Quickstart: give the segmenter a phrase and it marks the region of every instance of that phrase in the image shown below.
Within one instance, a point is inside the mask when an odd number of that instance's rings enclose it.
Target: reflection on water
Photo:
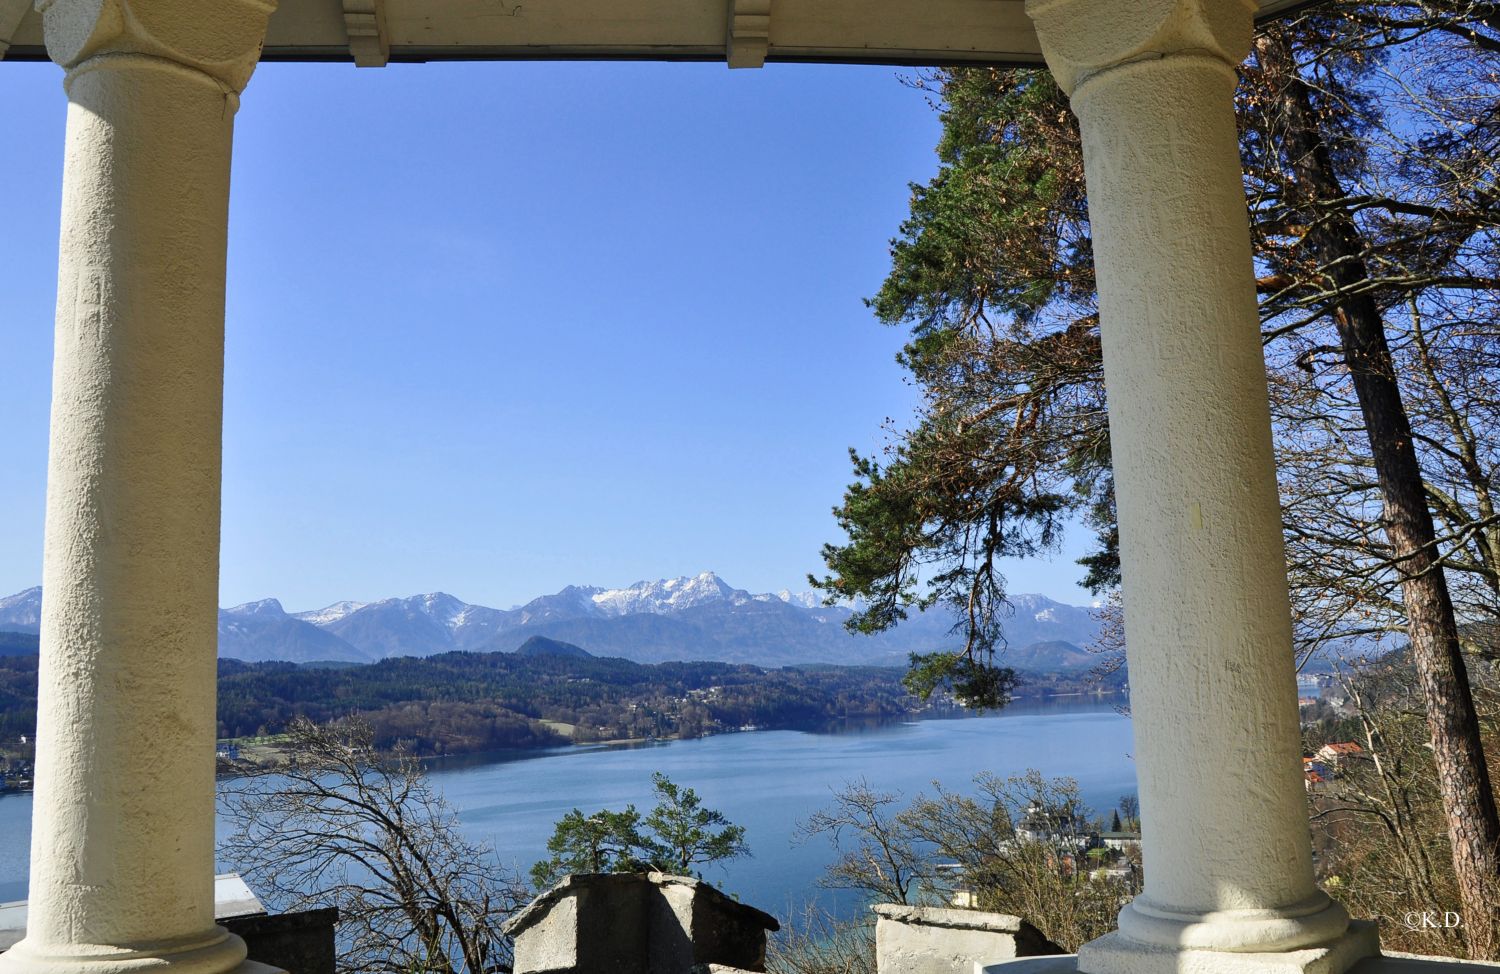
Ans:
[[[984,770],[1007,776],[1033,767],[1050,776],[1070,775],[1078,780],[1085,801],[1105,812],[1121,795],[1135,792],[1129,719],[1118,712],[1119,697],[1068,697],[1018,701],[1000,714],[949,719],[840,722],[813,732],[786,730],[725,734],[699,740],[587,746],[437,760],[430,765],[435,785],[459,813],[467,836],[491,844],[506,862],[523,871],[542,856],[554,822],[576,806],[586,811],[634,804],[644,811],[652,805],[650,777],[655,770],[697,790],[705,802],[745,828],[753,857],[710,869],[704,877],[783,917],[813,899],[846,913],[859,907],[850,896],[818,889],[815,883],[833,853],[822,841],[797,844],[796,824],[829,802],[832,792],[846,782],[862,778],[878,789],[913,795],[938,779],[949,787],[960,786]],[[31,796],[0,797],[0,901],[23,898]]]

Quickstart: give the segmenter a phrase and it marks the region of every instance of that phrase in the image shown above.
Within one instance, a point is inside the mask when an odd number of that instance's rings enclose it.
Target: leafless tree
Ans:
[[[1091,879],[1087,851],[1091,843],[1091,812],[1082,802],[1075,779],[1049,778],[1034,770],[1006,778],[986,773],[975,778],[973,794],[954,792],[935,783],[933,797],[919,795],[902,815],[903,822],[920,843],[933,850],[947,864],[955,865],[977,908],[1019,916],[1037,926],[1051,940],[1069,951],[1113,929],[1118,911],[1138,890],[1139,870],[1131,871],[1132,879]]]
[[[301,719],[290,727],[286,763],[233,780],[223,791],[220,806],[234,828],[219,850],[219,857],[240,869],[251,883],[285,910],[334,905],[339,909],[340,971],[379,974],[502,974],[511,970],[512,951],[500,925],[525,899],[525,888],[497,862],[492,850],[463,839],[454,813],[433,790],[420,764],[408,755],[380,755],[373,750],[369,728],[357,719],[323,727]]]
[[[1336,676],[1352,717],[1322,721],[1308,729],[1308,750],[1335,739],[1355,740],[1364,751],[1358,758],[1341,761],[1335,777],[1310,797],[1311,815],[1323,884],[1358,915],[1382,920],[1382,943],[1392,949],[1418,953],[1462,956],[1468,951],[1462,927],[1425,927],[1408,922],[1412,912],[1460,912],[1460,892],[1450,862],[1449,842],[1435,771],[1430,758],[1422,692],[1411,669],[1389,660],[1358,662],[1342,667]],[[1475,696],[1484,713],[1493,709],[1496,688],[1487,673],[1476,681]]]
[[[1461,609],[1448,569],[1469,567],[1450,555],[1477,552],[1481,577],[1496,518],[1485,515],[1493,469],[1475,453],[1474,414],[1455,407],[1433,342],[1464,333],[1465,315],[1450,317],[1455,301],[1492,300],[1500,285],[1496,277],[1496,166],[1493,114],[1500,60],[1475,38],[1491,37],[1496,27],[1471,4],[1436,5],[1467,8],[1470,36],[1431,32],[1436,41],[1401,54],[1388,48],[1416,28],[1391,29],[1389,15],[1398,11],[1427,22],[1431,12],[1416,4],[1387,4],[1375,31],[1363,19],[1365,5],[1347,3],[1343,20],[1313,15],[1305,23],[1258,35],[1238,98],[1265,121],[1260,138],[1248,140],[1245,156],[1263,293],[1261,312],[1267,340],[1289,336],[1293,363],[1314,378],[1300,389],[1338,421],[1311,427],[1353,464],[1320,467],[1325,476],[1308,496],[1344,516],[1333,519],[1289,518],[1294,546],[1308,540],[1343,564],[1327,599],[1302,600],[1303,613],[1377,623],[1402,616],[1419,682],[1461,898],[1470,957],[1500,959],[1500,822],[1464,654]],[[1317,560],[1303,560],[1296,583],[1328,574]],[[1455,83],[1455,69],[1484,91],[1480,104]],[[1450,486],[1466,485],[1456,498],[1434,489],[1434,471]],[[1389,91],[1405,100],[1406,114],[1386,109]],[[1437,399],[1426,424],[1414,403]],[[1419,388],[1414,390],[1403,362],[1414,359]],[[1492,330],[1479,344],[1494,346]]]
[[[1050,779],[1034,770],[1007,779],[985,773],[975,779],[973,795],[952,791],[935,782],[933,796],[918,795],[904,807],[899,794],[878,792],[861,780],[836,793],[834,806],[814,816],[801,828],[806,835],[829,835],[841,852],[824,880],[825,885],[862,890],[875,897],[896,903],[946,905],[956,879],[975,908],[1020,916],[1038,927],[1052,941],[1069,950],[1112,929],[1116,914],[1137,889],[1134,882],[1091,877],[1086,855],[1092,824],[1072,778]]]
[[[899,815],[902,799],[899,793],[877,791],[862,779],[848,784],[834,793],[834,805],[816,812],[797,829],[803,838],[826,837],[837,850],[837,857],[819,882],[826,888],[861,890],[879,901],[901,904],[912,903],[919,890],[917,886],[922,860],[908,827]]]

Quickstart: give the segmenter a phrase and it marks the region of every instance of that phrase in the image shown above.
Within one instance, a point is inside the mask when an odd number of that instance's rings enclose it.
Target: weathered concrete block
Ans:
[[[1062,949],[1049,941],[1034,927],[1018,917],[988,912],[881,904],[872,907],[878,916],[876,931],[877,970],[882,974],[972,974],[976,963],[1019,957],[1063,954]]]
[[[690,974],[697,965],[717,965],[749,971],[764,971],[766,933],[779,927],[774,917],[732,899],[708,884],[692,878],[652,873],[571,875],[545,892],[509,921],[504,929],[515,938],[515,974]]]
[[[292,974],[336,974],[335,926],[338,919],[338,909],[330,907],[291,913],[243,916],[219,920],[220,924],[245,940],[249,959]]]
[[[552,905],[551,909],[536,919],[534,927],[524,937],[516,936],[514,946],[514,969],[523,972],[564,971],[576,968],[579,964],[577,931],[579,901],[585,894],[580,891],[579,895],[561,898]]]

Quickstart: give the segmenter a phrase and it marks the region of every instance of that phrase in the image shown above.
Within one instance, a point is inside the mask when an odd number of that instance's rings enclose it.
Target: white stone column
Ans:
[[[215,924],[213,914],[215,701],[226,233],[232,125],[239,94],[254,68],[273,2],[258,0],[41,0],[49,54],[67,70],[68,108],[44,559],[38,742],[27,935],[0,959],[0,971],[54,974],[116,974],[144,970],[197,974],[267,968],[246,962],[244,943]]]
[[[1232,97],[1238,64],[1249,51],[1254,3],[1236,0],[1027,0],[1045,55],[1081,122],[1097,278],[1120,532],[1136,757],[1143,822],[1145,892],[1120,914],[1119,930],[1081,949],[1078,969],[1096,974],[1134,972],[1340,970],[1374,949],[1372,930],[1357,926],[1314,885],[1301,763],[1288,596],[1263,359]]]

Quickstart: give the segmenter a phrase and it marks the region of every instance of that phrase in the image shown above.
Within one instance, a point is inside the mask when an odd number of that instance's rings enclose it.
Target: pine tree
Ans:
[[[601,810],[588,816],[575,808],[556,824],[547,845],[550,857],[533,865],[531,873],[534,884],[543,888],[571,873],[637,872],[654,871],[685,874],[697,866],[749,855],[744,828],[730,823],[720,811],[704,808],[695,790],[677,785],[659,771],[651,776],[657,803],[644,819],[632,804],[621,811]]]
[[[703,807],[700,798],[693,789],[678,786],[664,774],[656,772],[651,779],[659,802],[644,822],[652,836],[653,858],[660,868],[679,874],[688,874],[698,865],[728,860],[750,854],[744,842],[745,828],[730,823],[721,812]]]

